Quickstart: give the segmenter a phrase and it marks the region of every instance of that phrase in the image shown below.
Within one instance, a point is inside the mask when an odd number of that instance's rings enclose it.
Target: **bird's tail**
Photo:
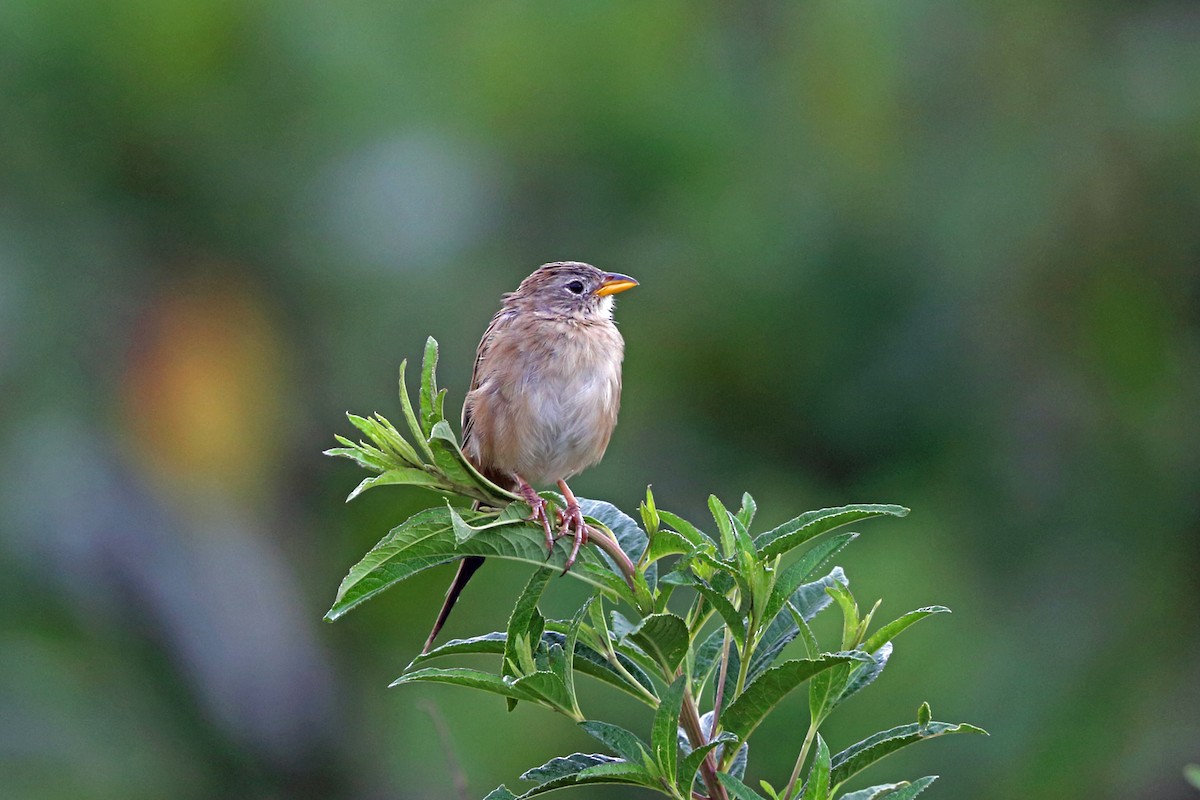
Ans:
[[[463,589],[474,574],[485,561],[483,556],[467,556],[461,561],[457,572],[446,593],[444,602],[422,650],[422,654],[426,653],[432,648],[434,640],[444,625]]]

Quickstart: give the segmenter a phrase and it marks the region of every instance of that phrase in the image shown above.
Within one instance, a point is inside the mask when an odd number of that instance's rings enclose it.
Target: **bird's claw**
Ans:
[[[544,531],[548,550],[548,556],[552,552],[556,539],[552,530],[552,526],[547,512],[548,502],[534,491],[528,484],[522,484],[519,489],[525,501],[531,508],[531,514],[526,521],[540,523]]]
[[[569,503],[566,508],[558,512],[560,527],[559,537],[570,535],[573,539],[573,545],[562,574],[564,575],[568,572],[575,562],[582,545],[587,542],[587,527],[581,509],[577,503]]]

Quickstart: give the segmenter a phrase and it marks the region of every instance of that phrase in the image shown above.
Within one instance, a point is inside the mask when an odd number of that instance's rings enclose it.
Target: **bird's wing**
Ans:
[[[473,400],[472,393],[479,387],[482,377],[480,373],[480,367],[490,349],[494,338],[497,332],[507,325],[515,314],[514,309],[504,308],[493,317],[485,331],[478,346],[473,368],[470,386],[462,410],[462,447],[465,451],[470,440],[473,424]]]

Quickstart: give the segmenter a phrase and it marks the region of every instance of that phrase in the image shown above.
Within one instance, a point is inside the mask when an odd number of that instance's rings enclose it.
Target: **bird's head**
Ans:
[[[524,280],[515,292],[506,295],[506,302],[532,308],[538,312],[583,319],[611,318],[613,295],[638,285],[637,281],[627,275],[605,272],[583,262],[555,262],[542,265]]]

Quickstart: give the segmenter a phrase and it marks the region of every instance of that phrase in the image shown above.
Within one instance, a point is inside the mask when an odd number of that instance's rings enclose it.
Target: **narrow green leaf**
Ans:
[[[353,442],[346,438],[335,434],[335,439],[344,446],[323,451],[323,455],[346,458],[352,460],[361,467],[370,471],[383,472],[395,466],[387,456],[374,448]]]
[[[686,538],[694,546],[699,547],[715,545],[716,543],[711,537],[701,531],[693,524],[673,513],[659,509],[658,514],[660,519]]]
[[[784,608],[777,613],[759,636],[747,675],[747,680],[753,680],[774,662],[782,652],[800,633],[800,628],[793,619],[791,609]],[[825,592],[825,588],[836,583],[847,583],[842,567],[834,567],[829,574],[818,580],[801,586],[794,591],[788,601],[805,620],[811,620],[822,610],[832,604],[832,598]],[[809,657],[815,656],[819,651],[815,646],[808,653]]]
[[[955,724],[932,721],[925,726],[915,723],[896,727],[876,734],[855,744],[839,753],[832,760],[831,780],[833,784],[839,786],[854,775],[881,759],[916,742],[956,733],[970,733],[987,734],[982,729],[966,723]]]
[[[421,414],[422,432],[427,439],[430,435],[434,424],[441,420],[438,398],[439,393],[436,382],[436,368],[438,360],[438,343],[431,335],[427,340],[423,356],[419,402]]]
[[[652,564],[662,558],[670,555],[685,554],[691,552],[693,547],[687,539],[675,531],[660,529],[652,537],[644,559],[644,563]]]
[[[644,703],[650,704],[646,697],[635,687],[596,650],[581,643],[576,643],[574,669],[623,691]],[[409,666],[409,669],[433,659],[453,655],[481,654],[504,655],[507,633],[498,631],[484,635],[467,639],[454,639],[426,653],[418,655]],[[643,672],[642,668],[622,654],[615,654],[623,669],[648,688],[653,686],[652,680]],[[555,645],[565,646],[565,635],[559,631],[546,630],[542,635],[542,645],[548,648]]]
[[[763,620],[774,620],[781,612],[785,603],[794,596],[820,567],[859,536],[855,533],[843,533],[832,537],[814,546],[807,551],[794,563],[783,569],[776,580],[775,585],[763,613]],[[823,581],[822,590],[847,585],[835,580]],[[812,611],[813,616],[820,608]],[[829,604],[826,598],[825,605]]]
[[[853,649],[859,644],[856,637],[860,627],[859,609],[856,602],[848,587],[838,584],[827,589],[827,591],[839,605],[843,616],[843,630],[841,643],[842,649]]]
[[[746,624],[744,615],[737,610],[724,594],[718,592],[699,578],[694,578],[691,584],[717,612],[727,626],[737,645],[739,651],[744,650],[745,646]]]
[[[343,580],[332,608],[326,615],[326,620],[332,621],[400,581],[428,568],[469,555],[476,555],[519,561],[538,567],[562,571],[571,543],[565,539],[561,540],[547,560],[543,530],[526,522],[480,528],[468,541],[456,541],[450,511],[445,505],[421,511],[393,529],[354,566]],[[608,564],[591,547],[581,550],[577,564],[567,575],[602,588],[612,587],[600,574],[612,575]],[[468,523],[492,519],[491,515],[464,509],[457,513]]]
[[[720,538],[721,554],[726,559],[733,559],[738,551],[737,544],[729,512],[716,495],[710,495],[708,499],[708,506],[711,514],[717,525]]]
[[[728,792],[732,800],[766,800],[762,796],[747,786],[739,779],[731,775],[724,773],[718,773],[718,778]]]
[[[685,621],[673,613],[649,614],[630,631],[626,639],[636,645],[661,665],[666,673],[673,673],[687,653],[690,637]]]
[[[529,771],[521,776],[522,780],[541,783],[520,796],[516,800],[522,800],[570,786],[603,783],[642,786],[653,786],[653,779],[637,766],[621,760],[598,754],[587,754],[577,753],[570,756],[556,758],[539,767]]]
[[[950,609],[942,606],[930,606],[910,612],[883,626],[868,638],[862,648],[868,652],[873,652],[881,647],[884,643],[892,641],[898,634],[916,622],[929,616],[940,613],[950,613]]]
[[[767,670],[756,680],[748,685],[742,694],[726,707],[721,717],[722,726],[745,740],[769,712],[790,692],[817,674],[832,667],[860,659],[855,653],[840,654],[826,654],[814,659],[798,659],[784,662]]]
[[[654,758],[660,769],[665,780],[670,784],[675,784],[678,749],[677,736],[682,705],[687,686],[687,676],[681,673],[663,695],[653,721],[651,743]]]
[[[436,668],[427,668],[402,675],[388,686],[394,687],[412,683],[423,682],[443,683],[473,688],[506,697],[535,702],[541,702],[541,698],[526,689],[504,680],[496,675],[478,670],[463,668],[440,669]]]
[[[892,644],[888,642],[870,655],[870,661],[866,662],[855,667],[848,677],[844,687],[834,703],[830,707],[829,711],[834,707],[841,704],[858,692],[875,681],[885,668],[892,653]]]
[[[575,712],[563,681],[559,675],[549,670],[540,670],[524,675],[512,683],[513,687],[521,691],[527,692],[544,705],[575,719]]]
[[[544,619],[537,609],[537,605],[553,573],[546,569],[539,569],[532,574],[518,598],[510,615],[506,630],[507,634],[504,655],[501,666],[501,677],[518,675],[515,665],[520,664],[519,649],[522,642],[527,649],[535,643],[541,642],[544,629]],[[511,697],[508,702],[508,710],[513,710],[518,702]]]
[[[723,732],[714,739],[697,748],[690,750],[680,762],[677,771],[676,787],[686,797],[690,797],[697,773],[702,762],[709,752],[727,742],[736,741],[736,737],[727,732]]]
[[[649,535],[653,536],[658,530],[660,526],[660,520],[651,488],[648,484],[646,492],[646,499],[639,506],[639,510],[642,517],[644,528]]]
[[[567,655],[565,670],[562,677],[571,701],[572,707],[578,716],[582,716],[579,706],[576,691],[574,678],[576,658],[579,645],[579,639],[584,619],[588,615],[589,609],[596,597],[594,594],[585,601],[571,621],[566,634],[566,638],[563,649]]]
[[[840,800],[878,800],[887,796],[890,792],[910,786],[911,784],[906,781],[902,782],[876,785],[850,793],[841,795]]]
[[[828,508],[807,512],[757,537],[755,543],[763,557],[780,555],[817,536],[856,521],[884,515],[903,517],[909,513],[909,509],[897,505],[877,504],[856,504],[833,508]]]
[[[922,703],[918,710],[918,725],[922,728],[927,728],[931,720],[931,709],[927,701]]]
[[[484,485],[476,477],[476,472],[472,469],[464,456],[448,422],[441,420],[433,425],[428,443],[434,462],[441,471],[457,485],[467,487]]]
[[[367,490],[375,487],[387,485],[413,485],[436,489],[443,488],[437,478],[422,470],[409,467],[391,468],[378,475],[366,478],[352,491],[345,501],[349,502]]]
[[[406,385],[405,378],[407,359],[401,361],[399,372],[399,395],[403,414],[416,445],[424,455],[424,460],[431,463],[435,461],[433,453],[429,446],[424,432],[414,412]]]
[[[580,728],[604,745],[615,754],[625,760],[634,764],[641,764],[650,753],[650,748],[635,734],[617,725],[597,720],[586,720],[578,724]]]
[[[816,738],[816,752],[807,779],[803,796],[803,800],[830,800],[830,781],[831,759],[829,749],[822,737],[818,734]]]
[[[927,776],[913,782],[896,788],[879,796],[881,800],[913,800],[938,778],[938,776]]]
[[[698,698],[703,694],[704,687],[715,672],[723,646],[724,628],[722,627],[711,632],[705,640],[694,650],[694,662],[692,666],[693,686],[693,695]]]
[[[757,510],[757,505],[752,496],[747,492],[742,495],[742,503],[741,507],[737,513],[738,518],[746,529],[750,528]]]

